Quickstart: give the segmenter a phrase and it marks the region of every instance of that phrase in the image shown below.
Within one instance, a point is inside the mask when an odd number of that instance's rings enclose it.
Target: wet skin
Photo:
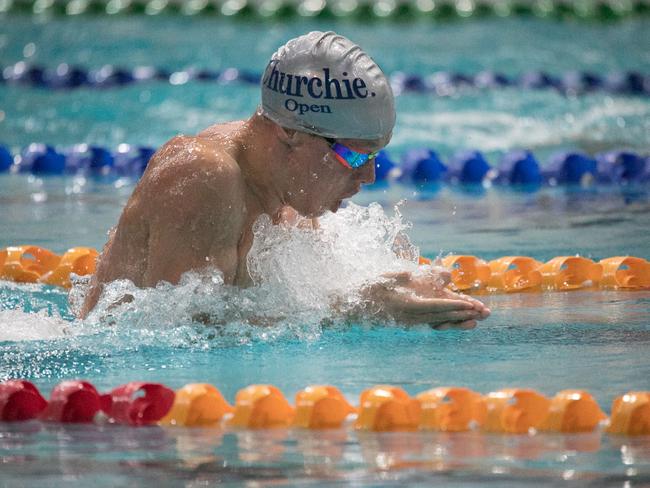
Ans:
[[[170,140],[153,156],[124,209],[101,255],[80,315],[84,317],[95,307],[104,284],[119,279],[129,279],[138,287],[151,287],[162,281],[177,283],[184,272],[216,267],[223,273],[225,284],[248,286],[251,282],[246,266],[246,258],[253,241],[252,226],[262,213],[270,215],[276,223],[305,217],[314,219],[328,211],[337,211],[343,200],[357,193],[362,185],[375,182],[374,164],[367,164],[357,169],[349,169],[337,161],[324,138],[283,128],[256,113],[249,120],[212,126],[196,136],[179,136]],[[440,273],[418,277],[405,273],[388,276],[364,290],[365,302],[358,313],[367,313],[406,324],[427,323],[436,328],[474,328],[477,321],[487,317],[490,311],[477,300],[455,294],[440,286]],[[374,141],[339,139],[342,143],[359,152],[373,152],[388,144],[388,139]],[[449,273],[443,273],[442,281],[449,283]]]

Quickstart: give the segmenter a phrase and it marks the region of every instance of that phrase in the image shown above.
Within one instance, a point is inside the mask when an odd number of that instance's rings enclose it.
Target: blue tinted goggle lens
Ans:
[[[335,139],[326,138],[338,161],[347,167],[355,169],[362,166],[376,157],[377,152],[367,153],[363,153],[357,152],[342,144],[336,142]]]

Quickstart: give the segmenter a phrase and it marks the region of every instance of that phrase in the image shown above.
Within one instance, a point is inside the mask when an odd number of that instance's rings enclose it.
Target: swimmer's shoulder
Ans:
[[[243,126],[244,122],[243,119],[238,121],[232,121],[223,123],[215,124],[205,129],[198,134],[199,137],[210,138],[218,138],[230,135],[232,133],[238,130]]]
[[[176,201],[182,202],[183,207],[188,209],[192,208],[197,211],[204,207],[237,204],[244,200],[245,184],[239,165],[219,141],[199,136],[176,136],[162,146],[152,158],[134,193],[138,202],[150,208],[157,208],[154,202],[161,201],[166,207]]]
[[[241,169],[226,147],[220,140],[198,136],[190,136],[180,135],[171,139],[158,150],[148,165],[141,181],[149,187],[167,188],[170,184],[176,187],[183,184],[200,183],[206,185],[219,185],[223,184],[234,185],[234,190],[244,184]]]
[[[226,145],[219,139],[200,136],[179,135],[172,138],[158,150],[147,167],[147,171],[162,172],[171,170],[177,173],[203,171],[210,171],[225,172],[229,174],[239,172],[239,166],[227,149]]]

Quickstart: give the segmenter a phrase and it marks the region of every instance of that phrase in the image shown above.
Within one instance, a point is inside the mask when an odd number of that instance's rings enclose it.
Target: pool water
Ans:
[[[0,282],[0,378],[31,379],[45,393],[62,379],[85,378],[103,390],[131,380],[160,381],[175,389],[191,382],[210,382],[232,401],[237,390],[253,383],[272,383],[290,397],[308,384],[333,383],[356,405],[360,391],[375,384],[395,384],[412,394],[443,385],[465,386],[484,393],[507,386],[531,387],[549,396],[564,388],[585,388],[608,410],[615,395],[650,387],[650,292],[582,292],[483,296],[494,314],[471,332],[437,332],[421,327],[407,329],[390,324],[346,323],[329,314],[327,293],[351,293],[365,276],[410,264],[387,257],[393,235],[405,231],[423,256],[433,257],[450,252],[472,254],[488,259],[506,255],[529,255],[540,260],[577,253],[595,259],[627,254],[650,258],[650,196],[646,187],[543,188],[530,193],[503,189],[419,188],[396,184],[365,189],[343,211],[324,217],[325,237],[295,230],[258,229],[256,268],[269,285],[239,292],[222,287],[217,273],[189,277],[180,286],[138,291],[135,303],[82,323],[74,320],[65,290]],[[0,425],[1,484],[43,486],[89,481],[99,486],[130,484],[167,486],[249,482],[256,486],[297,484],[432,485],[603,485],[640,486],[650,483],[650,439],[606,437],[599,434],[515,436],[412,434],[360,434],[347,429],[317,434],[293,431],[236,432],[207,429],[124,428],[112,426],[68,426],[29,423]],[[631,20],[615,24],[566,24],[534,20],[495,19],[434,25],[325,23],[307,22],[267,25],[184,18],[55,19],[46,21],[14,15],[0,33],[0,58],[6,64],[24,59],[53,66],[59,63],[153,65],[177,69],[191,65],[218,69],[230,66],[260,71],[273,50],[288,38],[308,30],[333,28],[363,45],[388,72],[474,71],[489,69],[514,74],[535,68],[559,73],[573,69],[649,71],[649,21]],[[390,149],[397,155],[412,147],[432,147],[447,155],[464,148],[482,149],[494,163],[503,150],[526,146],[544,157],[559,149],[603,150],[628,148],[643,153],[650,149],[650,100],[602,94],[568,98],[553,92],[508,89],[472,92],[445,98],[411,94],[398,98],[398,125]],[[192,82],[180,87],[159,83],[98,91],[48,92],[26,87],[0,86],[0,141],[16,149],[35,141],[64,146],[84,142],[114,147],[123,142],[157,146],[176,133],[194,133],[212,123],[248,116],[259,102],[257,88]],[[60,253],[77,244],[100,249],[134,186],[133,181],[0,174],[0,247],[23,243],[41,245]],[[220,326],[204,327],[191,321],[197,309],[213,314]],[[261,328],[250,325],[259,316],[270,318],[274,326]],[[269,242],[278,246],[272,254],[263,252]],[[117,283],[116,294],[130,285]]]

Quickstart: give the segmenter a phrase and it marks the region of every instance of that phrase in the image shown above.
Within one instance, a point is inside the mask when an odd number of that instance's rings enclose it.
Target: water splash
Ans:
[[[202,344],[217,337],[222,341],[274,340],[283,337],[311,340],[319,336],[323,324],[343,324],[347,312],[362,301],[360,291],[366,284],[383,279],[382,274],[403,271],[416,272],[419,251],[409,240],[406,231],[409,227],[397,209],[393,216],[387,216],[378,203],[365,207],[350,204],[335,214],[330,213],[321,218],[318,229],[271,224],[269,216],[261,216],[254,226],[254,241],[248,256],[248,266],[254,285],[246,289],[225,285],[221,273],[216,269],[186,272],[177,286],[162,282],[155,288],[140,289],[127,280],[118,280],[107,285],[98,305],[86,321],[87,325],[105,333],[116,333],[123,339],[129,336],[142,344],[169,343],[179,345]],[[78,303],[85,283],[76,284],[71,296],[73,303]]]
[[[63,319],[57,315],[52,316],[48,314],[47,310],[42,310],[37,312],[29,313],[16,309],[12,310],[4,310],[0,311],[0,342],[30,341],[59,338],[69,336],[73,334],[73,330],[70,326],[70,322]]]

